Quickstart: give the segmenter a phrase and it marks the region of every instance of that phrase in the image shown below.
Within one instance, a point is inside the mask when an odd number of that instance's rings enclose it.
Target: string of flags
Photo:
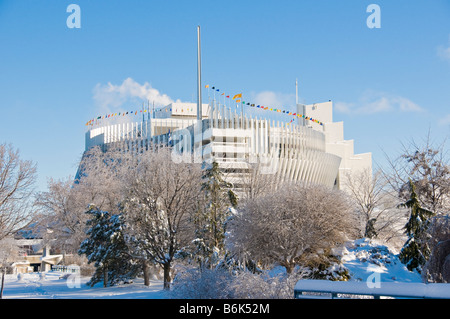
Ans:
[[[232,100],[233,100],[238,104],[245,106],[254,107],[266,111],[271,111],[288,115],[294,117],[288,124],[292,123],[296,117],[311,121],[318,124],[323,126],[323,123],[320,121],[311,117],[295,112],[288,111],[281,108],[276,108],[262,105],[258,105],[243,100],[243,96],[241,92],[232,96]],[[88,126],[92,126],[96,124],[100,120],[121,116],[125,116],[136,115],[144,113],[151,113],[154,111],[145,109],[144,110],[123,112],[113,113],[102,116],[99,116],[88,121],[85,125]],[[210,86],[205,84],[205,88],[209,88],[215,92],[220,92],[220,89],[213,87],[210,88]],[[231,95],[224,93],[220,94],[225,98],[230,98]],[[158,112],[167,111],[166,109],[157,109],[153,112]]]
[[[243,100],[242,93],[240,93],[235,95],[231,98],[237,103],[242,104],[242,106],[248,106],[258,108],[261,110],[277,112],[278,113],[282,113],[287,115],[305,119],[313,122],[323,126],[323,122],[320,121],[311,117],[295,112],[293,112],[279,108],[270,107],[261,105],[256,105],[253,103],[248,102]],[[220,92],[220,89],[219,89],[215,87],[211,87],[211,89],[215,92]],[[230,98],[230,95],[225,95],[225,92],[220,95],[227,97],[225,98]],[[207,85],[206,84],[205,88],[209,88],[211,86]],[[294,119],[293,119],[288,123],[292,123]]]
[[[113,117],[124,116],[136,115],[144,113],[152,113],[152,110],[143,109],[145,110],[136,111],[120,112],[108,114],[103,116],[99,116],[90,120],[85,124],[86,126],[93,125],[99,120],[111,118]],[[161,110],[155,110],[155,112],[159,111]]]

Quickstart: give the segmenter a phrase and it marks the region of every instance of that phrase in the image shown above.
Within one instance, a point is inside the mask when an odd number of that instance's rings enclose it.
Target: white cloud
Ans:
[[[109,113],[114,111],[125,110],[122,108],[134,106],[134,108],[142,106],[142,103],[146,103],[148,101],[158,107],[165,106],[175,101],[167,95],[163,94],[153,87],[147,82],[140,84],[131,78],[127,78],[119,85],[114,85],[109,82],[105,85],[99,83],[94,87],[93,92],[94,96],[93,97],[101,112]]]
[[[450,114],[447,114],[447,115],[440,119],[438,123],[440,123],[438,124],[444,126],[446,125],[450,125]]]
[[[449,40],[447,46],[448,47],[440,46],[437,49],[437,55],[444,60],[450,61],[450,34],[449,36]]]
[[[438,47],[438,54],[442,59],[446,60],[450,60],[450,47],[446,48],[445,48],[441,46],[442,47]]]
[[[335,105],[334,106],[335,110],[341,113],[350,113],[352,108],[354,107],[354,104],[350,103],[342,102],[337,102],[333,104]]]
[[[266,106],[277,107],[295,105],[295,94],[288,94],[270,91],[263,91],[256,93],[254,92],[250,93],[250,98],[253,103]],[[243,98],[245,101],[245,96]]]
[[[424,110],[421,107],[407,98],[382,92],[365,91],[356,103],[338,102],[335,103],[335,108],[338,112],[345,113],[368,114],[373,114],[377,113],[398,111],[405,112],[419,112]]]

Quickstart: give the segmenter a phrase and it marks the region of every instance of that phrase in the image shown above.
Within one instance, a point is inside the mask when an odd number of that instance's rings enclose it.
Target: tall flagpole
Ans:
[[[198,45],[197,60],[197,66],[198,64],[197,73],[197,85],[198,89],[197,94],[197,120],[201,120],[202,118],[202,110],[201,81],[201,55],[200,34],[200,26],[197,26]]]
[[[296,106],[298,103],[298,82],[296,78]]]
[[[194,134],[194,162],[203,161],[202,135],[203,131],[202,126],[202,103],[201,70],[201,52],[200,31],[200,27],[198,24],[197,29],[197,35],[198,39],[197,48],[197,85],[198,89],[197,94],[197,125],[195,125]],[[195,145],[195,138],[196,134],[200,134],[200,141],[198,146]]]

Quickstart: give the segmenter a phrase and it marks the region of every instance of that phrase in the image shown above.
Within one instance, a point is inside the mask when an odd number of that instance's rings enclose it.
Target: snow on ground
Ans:
[[[88,277],[74,277],[64,278],[65,273],[51,271],[46,273],[44,277],[38,273],[22,274],[21,278],[16,275],[6,275],[3,299],[93,299],[97,298],[102,299],[164,299],[163,281],[152,281],[148,287],[143,284],[143,280],[137,278],[133,283],[104,288],[101,283],[96,285],[92,288],[86,285],[90,278]],[[77,279],[79,279],[79,286],[77,280]]]
[[[386,246],[381,244],[377,240],[359,239],[360,240],[351,241],[347,243],[340,249],[336,253],[340,255],[342,264],[349,270],[352,281],[367,281],[371,275],[376,274],[381,282],[422,282],[421,275],[417,272],[412,272],[407,269],[405,265],[400,262],[398,255],[393,252]]]
[[[163,290],[163,281],[151,281],[151,285],[147,287],[143,284],[143,280],[139,278],[135,279],[133,283],[104,288],[100,283],[91,288],[86,285],[89,277],[75,277],[63,278],[65,273],[51,271],[44,274],[33,273],[18,275],[6,275],[5,279],[4,298],[9,299],[126,299],[164,299],[168,297]],[[349,242],[341,248],[334,250],[335,255],[339,255],[344,266],[349,270],[352,281],[365,281],[376,272],[382,282],[422,282],[419,273],[408,271],[395,254],[387,247],[375,241],[369,241],[367,238]]]

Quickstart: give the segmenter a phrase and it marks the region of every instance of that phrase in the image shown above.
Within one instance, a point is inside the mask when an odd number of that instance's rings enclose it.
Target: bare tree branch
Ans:
[[[0,144],[0,240],[15,233],[31,221],[32,213],[31,204],[29,200],[32,194],[34,185],[36,178],[36,165],[29,161],[20,160],[19,150],[14,150],[12,145]]]

